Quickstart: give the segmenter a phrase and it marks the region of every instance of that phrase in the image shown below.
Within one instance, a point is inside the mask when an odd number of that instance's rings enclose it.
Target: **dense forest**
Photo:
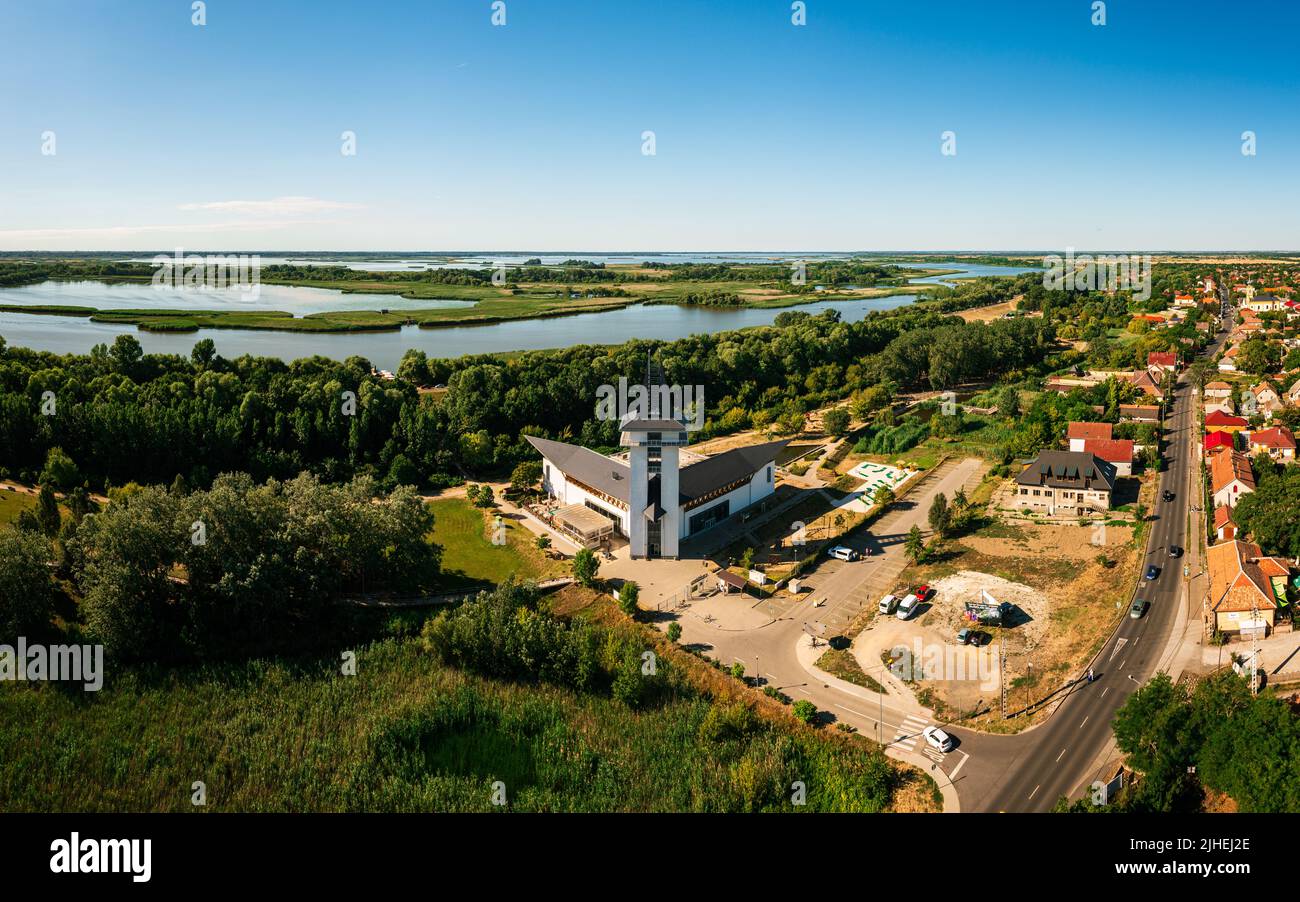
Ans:
[[[606,448],[618,443],[614,423],[593,418],[597,386],[642,376],[648,352],[657,354],[669,383],[703,385],[707,407],[705,434],[734,431],[761,420],[781,420],[886,380],[900,387],[946,388],[971,379],[1000,376],[1037,365],[1056,349],[1054,326],[1037,317],[968,324],[939,311],[981,302],[990,291],[1005,299],[1016,286],[973,284],[929,302],[843,323],[835,313],[782,312],[774,326],[662,342],[632,341],[613,347],[582,345],[560,351],[429,360],[420,351],[407,352],[395,381],[380,380],[367,360],[223,358],[209,339],[197,343],[188,359],[173,355],[144,355],[137,340],[126,334],[86,355],[56,355],[0,346],[0,475],[35,481],[56,447],[70,460],[89,489],[128,483],[169,484],[178,473],[193,487],[207,487],[220,472],[245,471],[257,479],[290,479],[306,470],[334,483],[363,473],[382,484],[446,485],[473,476],[502,472],[533,456],[523,436],[532,434]],[[446,385],[445,393],[419,391],[420,386]]]

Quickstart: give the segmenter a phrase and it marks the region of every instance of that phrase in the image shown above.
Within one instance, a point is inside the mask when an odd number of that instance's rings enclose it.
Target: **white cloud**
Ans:
[[[364,205],[302,196],[282,196],[267,200],[236,200],[181,204],[178,209],[189,211],[213,211],[228,212],[256,215],[306,215],[330,211],[360,209]]]
[[[101,227],[0,230],[0,240],[34,240],[85,237],[107,237],[141,235],[157,233],[248,232],[254,232],[287,228],[295,226],[320,224],[326,220],[257,220],[183,225],[140,225]]]

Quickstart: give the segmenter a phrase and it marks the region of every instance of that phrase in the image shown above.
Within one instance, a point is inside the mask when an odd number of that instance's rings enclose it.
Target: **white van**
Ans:
[[[896,617],[901,620],[908,620],[915,611],[921,602],[915,594],[909,594],[900,603],[896,613]]]
[[[894,613],[898,605],[899,601],[898,597],[892,594],[887,594],[879,601],[879,612],[882,614],[889,614]]]
[[[846,562],[850,562],[858,560],[860,556],[856,551],[845,546],[836,546],[828,550],[828,555]]]

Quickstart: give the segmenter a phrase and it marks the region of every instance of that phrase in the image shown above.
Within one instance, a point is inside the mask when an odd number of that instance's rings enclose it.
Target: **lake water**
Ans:
[[[635,305],[616,310],[560,317],[426,329],[410,326],[397,331],[366,333],[311,333],[205,328],[191,333],[149,333],[130,325],[95,323],[85,318],[0,312],[0,335],[11,345],[61,353],[87,353],[96,344],[111,343],[118,334],[134,334],[146,352],[188,355],[195,342],[211,337],[222,356],[273,356],[288,360],[318,355],[340,359],[359,354],[379,368],[395,370],[406,349],[417,348],[436,358],[452,358],[468,354],[561,348],[579,344],[616,344],[635,338],[665,340],[771,324],[780,313],[794,310],[813,313],[836,308],[845,321],[856,321],[875,311],[892,309],[913,302],[915,295],[899,294],[867,299],[826,300],[788,308],[740,309]],[[0,303],[20,305],[56,304],[88,306],[103,309],[174,309],[195,306],[193,294],[147,286],[86,282],[50,283],[0,291]],[[263,285],[256,303],[235,292],[204,294],[202,305],[205,309],[279,309],[298,315],[344,309],[405,309],[463,305],[461,301],[409,300],[390,295],[346,294],[324,289]],[[940,263],[965,275],[1012,275],[1025,269]]]

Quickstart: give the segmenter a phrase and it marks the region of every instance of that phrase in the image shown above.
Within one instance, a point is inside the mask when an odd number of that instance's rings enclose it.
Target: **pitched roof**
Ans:
[[[1116,473],[1113,466],[1090,452],[1043,450],[1021,472],[1016,479],[1017,484],[1031,486],[1044,485],[1055,488],[1081,488],[1110,491],[1113,487]]]
[[[1256,444],[1275,449],[1296,449],[1296,442],[1294,436],[1288,428],[1282,426],[1263,429],[1250,433],[1250,444]]]
[[[1112,424],[1108,423],[1078,422],[1069,422],[1067,430],[1067,438],[1074,439],[1110,439],[1112,435]]]
[[[1125,439],[1085,439],[1083,448],[1084,452],[1091,452],[1101,459],[1113,463],[1132,463],[1133,457],[1134,441]]]
[[[1204,440],[1204,447],[1207,452],[1220,447],[1232,449],[1235,444],[1232,434],[1224,431],[1206,433]]]
[[[1233,540],[1210,546],[1207,550],[1207,568],[1209,576],[1209,605],[1213,611],[1248,611],[1257,606],[1270,610],[1279,607],[1272,585],[1272,577],[1285,578],[1289,572],[1287,565],[1277,558],[1263,557],[1259,545],[1241,540]]]
[[[1231,385],[1223,381],[1215,381],[1205,384],[1205,390],[1220,390],[1222,389],[1231,390]]]
[[[1236,525],[1232,517],[1233,510],[1230,506],[1224,505],[1220,505],[1215,508],[1214,517],[1214,527],[1217,531],[1230,524],[1234,526]]]
[[[787,439],[737,448],[696,462],[679,470],[679,503],[685,503],[752,475],[775,458],[791,440]],[[581,446],[530,436],[524,436],[534,447],[566,475],[594,489],[626,503],[630,501],[630,469],[627,465]],[[648,505],[652,507],[660,501],[658,476],[650,478]]]
[[[1210,455],[1211,489],[1213,493],[1217,493],[1235,480],[1239,481],[1251,491],[1255,490],[1255,480],[1247,457],[1240,452],[1223,448],[1215,451]]]
[[[1153,351],[1148,354],[1148,366],[1159,366],[1172,367],[1177,365],[1177,352],[1157,352]]]
[[[1246,419],[1228,414],[1219,409],[1215,409],[1206,415],[1205,422],[1207,426],[1213,425],[1218,426],[1235,426],[1244,427],[1249,425]]]

